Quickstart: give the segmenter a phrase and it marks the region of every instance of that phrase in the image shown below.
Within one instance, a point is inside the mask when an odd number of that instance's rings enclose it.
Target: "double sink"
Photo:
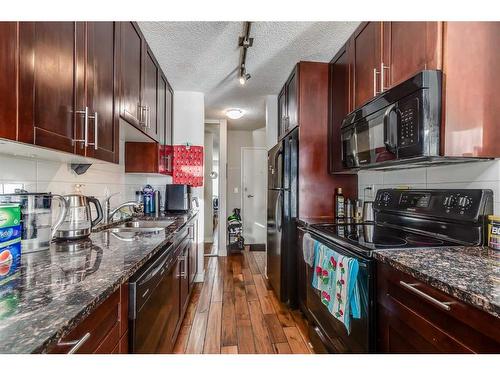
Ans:
[[[132,220],[120,224],[109,229],[110,232],[115,233],[148,233],[155,234],[165,230],[168,226],[175,222],[172,220],[152,221],[144,220]]]

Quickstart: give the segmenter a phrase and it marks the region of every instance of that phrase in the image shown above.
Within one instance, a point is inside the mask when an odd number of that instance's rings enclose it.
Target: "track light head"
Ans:
[[[248,73],[243,72],[240,76],[239,79],[239,81],[241,85],[245,85],[246,81],[248,81],[251,77],[252,76]]]

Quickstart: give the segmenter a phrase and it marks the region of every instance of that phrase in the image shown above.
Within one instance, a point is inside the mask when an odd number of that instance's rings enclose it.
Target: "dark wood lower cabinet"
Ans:
[[[120,289],[116,291],[96,308],[92,313],[76,326],[73,330],[58,341],[49,351],[49,353],[69,353],[75,346],[77,341],[85,341],[75,353],[82,354],[111,354],[117,350],[121,352],[120,345],[121,339],[126,335],[128,324],[128,289],[125,283]]]
[[[384,353],[500,353],[500,328],[499,319],[489,314],[463,302],[385,264],[378,262],[377,267],[378,351]],[[409,284],[415,288],[438,301],[446,303],[450,310],[444,309],[442,305],[425,298],[412,292],[405,284]]]

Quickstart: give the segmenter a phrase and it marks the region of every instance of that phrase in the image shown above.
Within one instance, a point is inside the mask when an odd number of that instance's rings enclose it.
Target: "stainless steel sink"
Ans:
[[[158,233],[162,231],[167,227],[175,221],[155,221],[137,220],[133,220],[118,225],[109,229],[109,231],[116,233],[121,232],[133,232],[154,233]]]

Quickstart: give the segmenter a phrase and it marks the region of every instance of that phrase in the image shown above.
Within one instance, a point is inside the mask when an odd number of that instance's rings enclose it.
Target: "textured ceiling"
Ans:
[[[255,129],[265,126],[265,96],[278,93],[293,67],[299,61],[319,61],[328,62],[348,38],[357,26],[359,22],[253,22],[250,35],[254,40],[253,47],[249,48],[246,61],[247,71],[252,77],[244,87],[238,83],[238,70],[240,55],[238,44],[238,37],[243,34],[243,22],[139,22],[140,27],[152,49],[174,90],[200,91],[205,93],[205,118],[210,119],[223,118],[225,110],[231,108],[242,108],[245,112],[245,116],[237,120],[228,120],[229,129]]]

